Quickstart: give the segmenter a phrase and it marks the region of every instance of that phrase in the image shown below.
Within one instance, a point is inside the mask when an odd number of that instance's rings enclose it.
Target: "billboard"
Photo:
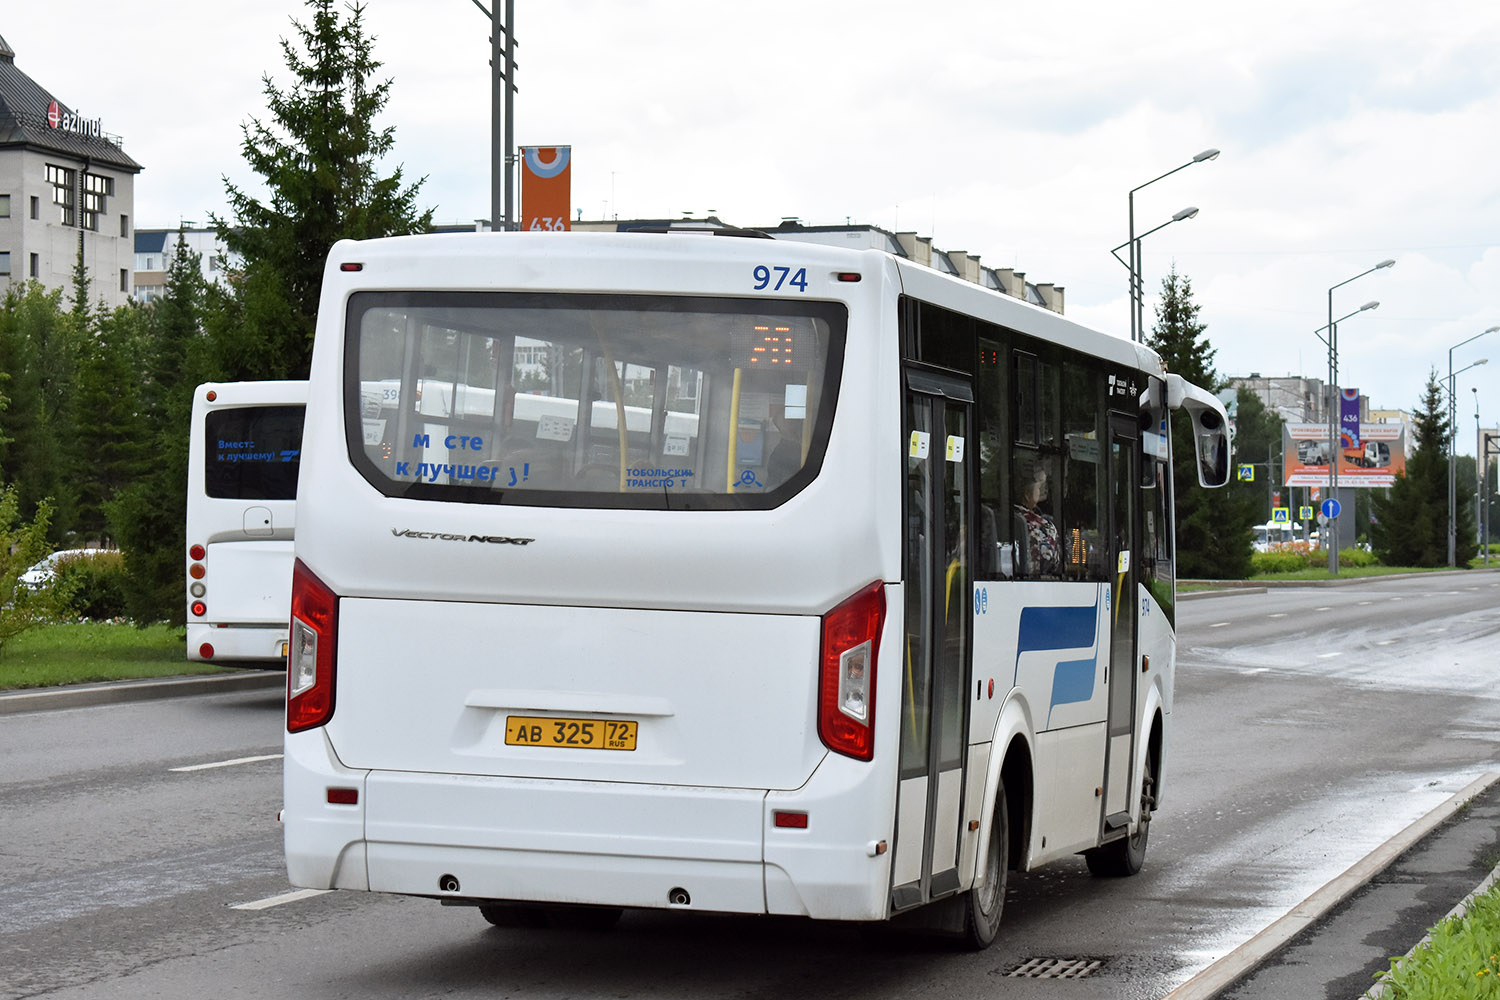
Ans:
[[[571,191],[570,146],[522,146],[522,189],[521,228],[525,231],[570,231]]]
[[[1405,470],[1405,425],[1400,423],[1361,424],[1356,421],[1352,424],[1344,424],[1339,434],[1341,446],[1338,450],[1339,487],[1390,487]],[[1329,427],[1325,424],[1283,424],[1284,485],[1299,487],[1326,487],[1329,483]]]

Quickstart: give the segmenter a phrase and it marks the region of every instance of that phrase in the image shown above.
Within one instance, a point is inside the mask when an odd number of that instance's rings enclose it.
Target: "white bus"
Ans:
[[[186,526],[187,654],[191,661],[285,661],[290,610],[296,489],[307,388],[306,381],[249,381],[201,384],[195,391],[190,436]]]
[[[478,234],[338,243],[329,255],[318,319],[299,494],[282,815],[287,866],[294,886],[400,893],[477,907],[492,924],[554,916],[606,925],[631,906],[923,925],[983,948],[995,937],[1007,873],[1083,851],[1096,873],[1129,874],[1142,865],[1151,813],[1160,802],[1174,669],[1173,568],[1168,410],[1188,409],[1205,484],[1223,484],[1229,467],[1223,408],[1212,395],[1168,374],[1148,349],[883,252],[704,235]]]

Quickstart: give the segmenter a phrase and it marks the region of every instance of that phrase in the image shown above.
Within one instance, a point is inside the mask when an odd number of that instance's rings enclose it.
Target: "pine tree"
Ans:
[[[1433,369],[1414,414],[1415,448],[1407,461],[1405,471],[1385,495],[1372,497],[1374,522],[1371,526],[1372,549],[1386,565],[1433,567],[1447,565],[1449,476],[1447,450],[1452,429],[1447,416],[1442,384]],[[1457,565],[1466,567],[1475,552],[1473,512],[1462,498],[1468,491],[1462,491],[1457,505]]]
[[[310,25],[294,20],[305,56],[284,38],[281,49],[295,82],[285,92],[264,76],[270,122],[253,117],[243,128],[242,155],[271,192],[265,203],[225,180],[235,222],[213,219],[227,248],[242,262],[230,311],[233,323],[214,330],[226,379],[306,377],[324,264],[330,247],[339,239],[361,239],[425,231],[430,226],[432,211],[418,212],[415,198],[425,178],[403,188],[401,167],[386,177],[377,173],[377,162],[394,148],[394,128],[376,129],[372,121],[388,101],[391,82],[372,79],[381,65],[373,56],[374,38],[365,33],[362,4],[349,5],[347,18],[341,19],[333,0],[305,0],[312,14]]]
[[[75,403],[77,422],[70,463],[78,492],[76,530],[88,541],[102,541],[107,533],[105,505],[146,471],[151,445],[140,402],[141,362],[148,321],[147,312],[133,303],[108,312],[101,306],[91,322],[91,336],[84,342],[77,374]]]
[[[61,289],[47,291],[34,281],[10,286],[0,307],[0,371],[9,376],[4,388],[10,404],[0,415],[0,462],[16,492],[19,518],[33,519],[43,498],[58,499],[47,530],[56,541],[71,522],[70,481],[64,460],[70,425],[71,390],[76,358],[74,323],[61,307]]]
[[[1186,419],[1180,413],[1172,422],[1174,480],[1176,488],[1177,577],[1181,578],[1244,579],[1251,573],[1252,529],[1258,505],[1244,493],[1233,488],[1205,489],[1198,484],[1194,444]],[[1163,280],[1161,300],[1156,307],[1156,322],[1148,344],[1159,353],[1167,370],[1213,392],[1224,386],[1213,367],[1216,352],[1206,340],[1206,324],[1199,319],[1199,306],[1193,299],[1190,278],[1178,275],[1174,268]]]
[[[186,619],[182,569],[186,544],[185,533],[188,445],[193,393],[197,385],[212,378],[203,329],[204,301],[211,294],[202,276],[200,255],[191,251],[180,231],[161,298],[151,306],[152,336],[142,364],[145,374],[142,396],[144,435],[149,444],[149,462],[131,486],[119,491],[105,509],[110,527],[126,554],[127,610],[140,623],[164,620],[179,625]]]

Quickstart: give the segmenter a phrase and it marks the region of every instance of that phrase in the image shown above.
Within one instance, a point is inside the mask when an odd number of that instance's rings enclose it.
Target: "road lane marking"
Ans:
[[[1240,672],[1242,676],[1249,676],[1267,672],[1271,668],[1261,667],[1259,668],[1252,668],[1244,670]]]
[[[1359,606],[1364,606],[1369,605],[1374,602],[1367,600],[1358,602]]]
[[[207,763],[170,768],[169,771],[177,773],[190,772],[272,760],[281,759],[283,755],[279,753],[247,757]]]
[[[1286,617],[1288,613],[1274,613],[1267,616],[1273,619],[1277,619],[1281,618]]]
[[[1343,655],[1342,652],[1337,651],[1323,654],[1319,654],[1317,658],[1322,659],[1329,659]]]
[[[301,889],[254,901],[231,905],[230,908],[247,911],[257,911],[291,903],[329,893],[333,890],[317,889]]]
[[[1386,646],[1394,643],[1398,640],[1390,639],[1385,640],[1379,640],[1376,644],[1380,646]]]
[[[1319,607],[1314,610],[1321,612],[1324,611],[1328,611],[1332,610],[1332,606],[1322,606],[1324,607]]]
[[[1212,628],[1216,628],[1228,626],[1231,622],[1222,622],[1209,625],[1208,627]]]

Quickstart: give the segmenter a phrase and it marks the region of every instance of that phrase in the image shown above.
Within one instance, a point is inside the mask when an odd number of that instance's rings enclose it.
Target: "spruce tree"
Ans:
[[[1413,415],[1415,447],[1407,460],[1405,470],[1385,496],[1372,496],[1373,520],[1370,533],[1373,550],[1385,565],[1437,567],[1447,565],[1449,476],[1447,450],[1451,431],[1442,383],[1433,369]],[[1476,551],[1473,512],[1466,500],[1469,490],[1461,488],[1456,506],[1457,522],[1457,565],[1466,567]]]
[[[1178,413],[1172,421],[1173,470],[1176,489],[1177,578],[1244,579],[1251,573],[1252,529],[1258,505],[1243,492],[1233,488],[1205,489],[1199,485],[1193,440],[1185,414]],[[1199,319],[1200,306],[1193,300],[1191,280],[1173,270],[1163,279],[1161,300],[1156,307],[1156,323],[1147,342],[1161,357],[1167,370],[1209,391],[1219,391],[1225,385],[1213,368],[1216,352],[1206,340],[1206,324]]]
[[[265,202],[224,179],[234,221],[212,219],[226,246],[241,262],[227,324],[213,329],[226,379],[306,378],[324,265],[329,248],[339,239],[361,239],[426,231],[433,210],[418,211],[415,199],[424,179],[403,187],[402,168],[382,177],[376,163],[394,148],[394,127],[376,128],[373,121],[388,101],[391,82],[374,80],[381,63],[373,57],[374,38],[365,32],[362,3],[350,5],[342,18],[331,0],[305,0],[312,16],[308,24],[293,20],[302,48],[283,38],[282,51],[294,82],[284,91],[267,75],[262,79],[270,120],[252,118],[242,128],[242,155],[270,192]]]
[[[210,294],[201,273],[201,256],[191,251],[179,231],[162,297],[151,305],[152,336],[142,364],[145,374],[142,396],[145,437],[149,444],[149,460],[133,485],[119,491],[106,508],[110,527],[125,553],[128,613],[141,625],[161,620],[180,625],[185,619],[185,597],[182,570],[186,547],[185,531],[188,447],[193,393],[197,385],[215,377],[209,366],[203,329],[204,301]]]

